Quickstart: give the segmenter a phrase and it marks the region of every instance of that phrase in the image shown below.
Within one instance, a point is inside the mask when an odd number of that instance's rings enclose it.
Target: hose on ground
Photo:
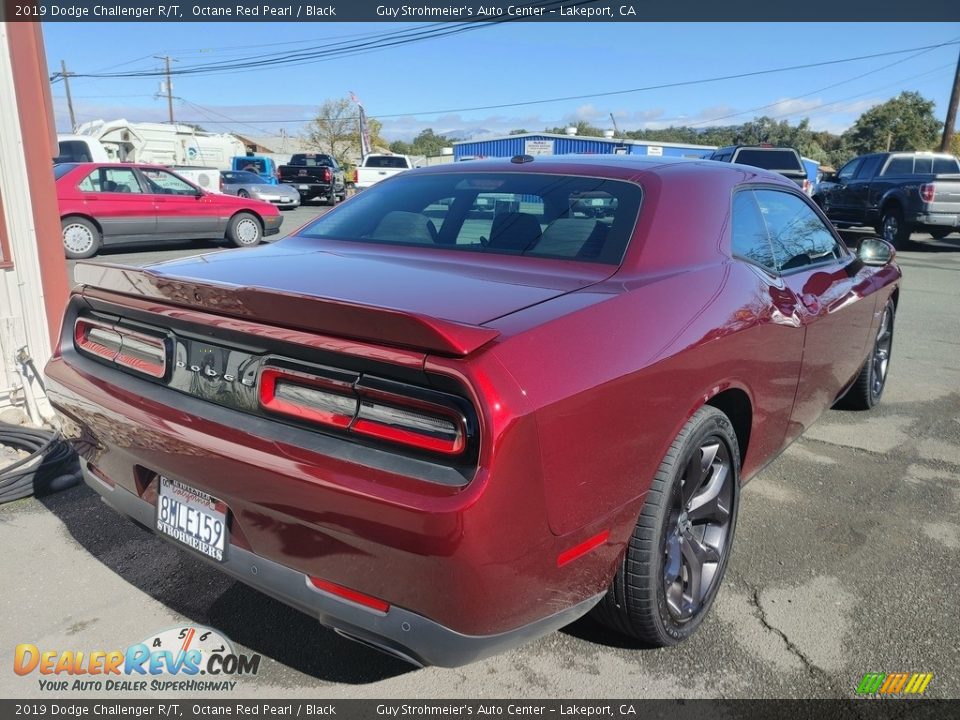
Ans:
[[[40,496],[61,490],[76,484],[81,480],[81,474],[77,454],[58,432],[32,428],[0,422],[0,445],[5,445],[30,453],[27,457],[0,468],[0,504],[32,495]]]

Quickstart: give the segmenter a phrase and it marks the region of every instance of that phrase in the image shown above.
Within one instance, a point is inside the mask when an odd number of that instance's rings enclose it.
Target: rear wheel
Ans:
[[[329,206],[335,206],[338,204],[339,198],[335,191],[331,190],[326,202]]]
[[[614,630],[654,646],[669,646],[680,642],[695,632],[712,605],[727,565],[735,531],[739,497],[739,449],[735,433],[729,419],[716,408],[705,406],[695,413],[672,444],[653,481],[620,567],[606,595],[593,611],[597,619]]]
[[[237,191],[237,196],[241,198],[249,198],[249,194],[246,190],[241,189]]]
[[[837,404],[838,408],[854,410],[869,410],[880,401],[885,385],[892,348],[895,313],[895,308],[892,300],[888,300],[883,312],[876,337],[871,352],[860,371],[854,383]]]
[[[102,239],[99,229],[91,222],[84,218],[72,217],[62,219],[62,239],[66,257],[70,259],[79,259],[88,258],[96,254],[101,245]]]
[[[226,235],[228,240],[238,247],[250,247],[258,245],[262,239],[262,227],[257,217],[248,213],[239,213],[231,219],[227,229]]]
[[[884,209],[881,221],[882,237],[893,245],[896,249],[901,249],[909,242],[910,234],[910,227],[905,223],[902,211],[897,205],[891,205]]]

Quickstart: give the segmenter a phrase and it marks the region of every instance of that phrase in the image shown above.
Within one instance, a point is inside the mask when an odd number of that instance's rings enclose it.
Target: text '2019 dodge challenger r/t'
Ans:
[[[77,438],[87,482],[107,503],[187,551],[346,635],[419,664],[462,665],[558,628],[588,612],[618,631],[658,646],[675,644],[695,632],[714,600],[732,549],[741,486],[836,402],[864,410],[879,401],[887,376],[900,278],[889,243],[868,238],[852,253],[796,184],[760,169],[668,158],[524,157],[413,170],[382,182],[273,245],[138,268],[80,264],[58,351],[47,367],[50,394],[69,436]]]

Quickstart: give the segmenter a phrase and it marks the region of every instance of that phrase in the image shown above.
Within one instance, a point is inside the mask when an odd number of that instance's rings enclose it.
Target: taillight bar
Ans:
[[[427,451],[451,456],[460,454],[466,449],[469,437],[467,420],[462,410],[440,399],[441,393],[387,381],[366,378],[329,368],[318,368],[310,373],[275,365],[266,365],[261,369],[258,394],[261,407],[267,411],[304,421]]]
[[[90,318],[80,317],[75,321],[74,332],[74,341],[77,349],[126,369],[155,378],[162,379],[167,375],[168,345],[166,338],[151,335],[124,326]]]
[[[926,203],[930,203],[934,202],[936,191],[936,185],[933,183],[926,183],[921,185],[919,189],[921,200]]]

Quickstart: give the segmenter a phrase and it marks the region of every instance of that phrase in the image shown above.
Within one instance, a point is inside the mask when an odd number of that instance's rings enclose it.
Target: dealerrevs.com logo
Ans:
[[[200,626],[186,626],[164,630],[122,650],[47,650],[29,642],[16,645],[14,656],[14,672],[21,676],[37,676],[40,691],[65,691],[134,692],[155,691],[206,692],[235,690],[238,676],[256,676],[262,655],[237,653],[229,639],[218,631]]]

